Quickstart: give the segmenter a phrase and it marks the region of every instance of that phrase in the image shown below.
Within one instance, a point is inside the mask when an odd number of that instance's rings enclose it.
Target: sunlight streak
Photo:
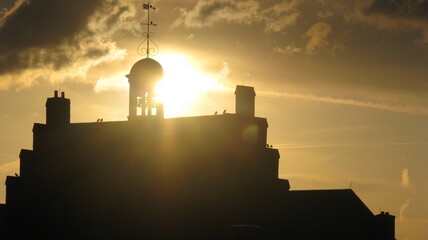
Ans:
[[[421,106],[396,105],[388,104],[390,103],[372,102],[351,99],[330,97],[331,96],[320,96],[309,94],[291,93],[285,92],[263,91],[259,91],[259,94],[271,96],[275,97],[279,97],[299,99],[311,101],[322,102],[334,104],[340,104],[361,107],[369,108],[387,111],[396,112],[415,114],[422,115],[428,115],[428,108]]]
[[[275,148],[282,149],[293,149],[312,148],[327,148],[348,147],[379,147],[383,146],[387,147],[392,146],[405,146],[424,145],[428,145],[428,143],[426,142],[394,142],[392,143],[348,143],[350,144],[343,143],[321,144],[297,144],[287,143],[273,144],[274,149]]]

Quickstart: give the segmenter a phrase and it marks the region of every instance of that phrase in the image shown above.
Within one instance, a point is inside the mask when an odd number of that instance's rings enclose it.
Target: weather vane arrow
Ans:
[[[144,31],[142,35],[143,37],[143,41],[138,45],[137,50],[138,54],[142,55],[147,57],[156,55],[159,51],[157,44],[153,41],[154,33],[150,31],[150,27],[152,26],[156,26],[158,25],[152,22],[154,21],[150,21],[150,11],[152,10],[156,10],[156,8],[149,2],[147,3],[143,3],[142,6],[144,10],[147,10],[147,23],[141,23],[141,25],[143,25],[147,26],[147,29],[145,33]],[[150,43],[153,43],[152,47],[151,48]]]

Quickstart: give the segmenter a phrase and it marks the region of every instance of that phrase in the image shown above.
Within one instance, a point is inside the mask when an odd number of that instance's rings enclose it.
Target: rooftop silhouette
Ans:
[[[70,123],[70,101],[63,92],[59,95],[57,91],[46,103],[46,124],[35,123],[33,129],[33,150],[20,150],[20,176],[8,176],[6,182],[6,204],[0,206],[0,234],[5,239],[239,239],[394,239],[394,216],[384,213],[375,216],[363,203],[352,190],[320,190],[290,191],[289,180],[278,179],[279,151],[266,143],[268,123],[266,119],[255,116],[255,92],[252,86],[236,86],[236,113],[218,114],[206,116],[164,119],[162,112],[150,103],[149,93],[142,94],[148,88],[142,87],[148,81],[133,78],[141,69],[141,76],[152,76],[144,71],[153,71],[158,75],[162,67],[152,59],[136,62],[130,73],[130,108],[128,121],[80,123]]]
[[[144,40],[138,48],[146,56],[134,64],[127,75],[129,82],[129,113],[127,121],[104,122],[102,118],[90,123],[72,123],[70,115],[71,101],[61,92],[56,91],[46,102],[46,124],[35,123],[33,127],[33,149],[22,149],[19,155],[20,161],[20,173],[6,178],[6,204],[0,205],[0,238],[8,240],[51,239],[214,239],[232,240],[271,239],[365,239],[395,240],[395,217],[385,212],[374,215],[351,189],[291,191],[289,180],[278,178],[280,152],[267,143],[268,119],[255,116],[255,89],[249,86],[236,86],[235,112],[203,116],[165,119],[163,106],[156,98],[155,85],[163,77],[163,69],[160,63],[150,58],[157,48],[152,39],[150,12],[154,7],[149,3],[142,6],[148,13]],[[151,42],[156,48],[151,49]]]

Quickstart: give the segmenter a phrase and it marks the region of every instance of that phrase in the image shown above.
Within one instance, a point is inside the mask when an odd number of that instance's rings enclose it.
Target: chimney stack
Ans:
[[[237,84],[235,92],[236,102],[235,101],[236,114],[240,116],[250,117],[254,117],[255,115],[255,95],[256,97],[255,91],[253,87],[238,85]]]
[[[61,91],[61,97],[58,97],[58,90],[54,91],[54,97],[50,98],[48,98],[45,107],[46,105],[46,124],[49,126],[63,126],[69,124],[70,124],[70,99],[65,98],[65,93]]]

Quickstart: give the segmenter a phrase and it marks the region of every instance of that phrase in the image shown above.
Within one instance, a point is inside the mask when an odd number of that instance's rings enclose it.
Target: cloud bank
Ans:
[[[412,30],[420,32],[420,37],[418,41],[421,44],[428,45],[428,1],[424,0],[396,0],[392,1],[378,0],[366,1],[358,0],[356,4],[355,12],[347,16],[347,20],[350,22],[368,24],[381,30],[396,31],[405,31]]]
[[[80,0],[69,1],[65,0],[19,0],[13,7],[2,14],[0,20],[0,87],[5,88],[12,85],[27,84],[42,79],[59,81],[63,78],[72,77],[84,77],[88,70],[97,65],[123,58],[127,51],[118,48],[115,42],[110,39],[114,33],[124,28],[121,24],[132,14],[132,9],[119,0],[94,0],[90,1]],[[49,72],[58,72],[62,74],[54,74],[58,79],[52,79]]]

